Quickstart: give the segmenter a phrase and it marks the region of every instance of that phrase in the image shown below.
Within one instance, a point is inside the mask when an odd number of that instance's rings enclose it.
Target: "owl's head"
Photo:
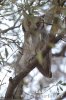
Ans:
[[[43,21],[42,17],[32,16],[30,17],[24,18],[22,22],[23,31],[25,32],[29,32],[41,30],[44,26],[44,19]]]

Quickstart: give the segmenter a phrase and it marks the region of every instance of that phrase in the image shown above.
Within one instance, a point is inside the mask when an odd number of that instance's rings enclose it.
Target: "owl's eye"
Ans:
[[[29,20],[28,22],[28,27],[32,26],[31,25],[31,22]]]
[[[40,25],[40,22],[38,22],[36,23],[37,29]]]

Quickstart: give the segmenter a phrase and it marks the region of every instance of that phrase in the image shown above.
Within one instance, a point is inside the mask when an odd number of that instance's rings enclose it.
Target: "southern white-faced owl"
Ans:
[[[29,63],[29,59],[41,51],[42,48],[46,48],[46,46],[48,42],[48,35],[45,28],[44,24],[44,20],[42,16],[39,17],[35,16],[29,16],[31,17],[24,18],[22,21],[22,26],[24,33],[24,50],[23,55],[19,63],[21,65],[25,66],[27,62],[28,63]],[[50,78],[51,76],[52,78],[51,67],[51,61],[50,52],[43,58],[42,63],[41,65],[38,60],[38,65],[36,66],[43,75]]]

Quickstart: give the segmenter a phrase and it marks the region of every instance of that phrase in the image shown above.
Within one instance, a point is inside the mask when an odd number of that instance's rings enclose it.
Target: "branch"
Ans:
[[[51,45],[51,43],[55,44],[56,43],[64,37],[64,34],[60,34],[59,36],[55,37],[54,35],[50,34],[49,37],[49,42],[47,45],[45,51],[43,48],[42,52],[45,57],[47,53],[51,50],[52,46],[49,45],[50,42]]]
[[[65,57],[66,45],[64,45],[62,49],[59,53],[52,54],[52,56],[60,57],[59,56]]]
[[[5,33],[16,28],[20,27],[21,24],[17,26],[13,26],[9,28],[4,30],[0,30],[0,33]]]
[[[58,96],[55,100],[61,100],[65,98],[66,98],[66,90],[65,92]]]
[[[66,0],[62,0],[61,2],[61,6],[63,6],[66,1]]]
[[[5,100],[10,100],[12,98],[13,94],[13,92],[16,87],[25,76],[27,76],[27,75],[30,71],[34,69],[34,66],[36,66],[38,62],[37,62],[36,58],[33,58],[27,66],[26,64],[26,66],[23,70],[22,72],[17,75],[12,79],[11,77],[9,80],[9,85],[6,92],[5,96]]]
[[[5,99],[3,100],[10,100],[12,98],[14,90],[21,80],[26,76],[27,76],[27,75],[30,71],[34,69],[35,66],[37,66],[38,62],[35,56],[33,57],[32,58],[29,63],[30,64],[27,64],[24,68],[22,72],[17,75],[12,79],[11,77],[9,80],[9,84],[5,95]],[[60,35],[56,37],[54,35],[50,35],[49,40],[50,43],[54,43],[54,44],[58,42],[59,40],[63,38],[64,35]],[[52,47],[48,45],[47,46],[46,48],[42,48],[42,50],[43,56],[47,56],[45,55],[50,51]]]

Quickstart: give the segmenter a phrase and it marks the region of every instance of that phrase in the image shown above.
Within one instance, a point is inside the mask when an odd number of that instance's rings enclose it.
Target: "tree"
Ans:
[[[40,0],[22,0],[18,1],[14,0],[7,1],[9,0],[4,1],[4,0],[0,2],[0,7],[1,11],[0,18],[1,22],[0,34],[1,50],[3,47],[5,54],[4,56],[2,50],[0,53],[0,62],[1,66],[9,65],[10,67],[15,69],[16,74],[14,78],[10,77],[9,79],[9,83],[5,96],[5,100],[10,99],[14,96],[13,95],[15,89],[22,79],[32,70],[37,66],[40,71],[40,72],[44,73],[44,75],[50,77],[52,76],[51,73],[50,67],[48,67],[48,69],[42,71],[40,68],[41,68],[43,59],[48,58],[47,55],[50,51],[55,45],[56,43],[59,44],[59,41],[63,41],[65,42],[66,23],[66,1],[64,0],[44,0],[46,1]],[[29,51],[28,55],[29,56],[31,56],[29,60],[26,54],[26,56],[28,60],[29,63],[27,63],[26,62],[25,67],[22,63],[20,67],[20,64],[18,63],[23,62],[24,57],[23,56],[29,50],[24,50],[30,46],[24,45],[28,38],[30,44],[32,40],[31,39],[35,37],[36,37],[36,35],[31,35],[33,34],[37,34],[38,32],[36,27],[35,26],[35,24],[39,17],[40,22],[36,24],[39,28],[40,23],[42,23],[41,25],[45,24],[44,29],[45,31],[49,26],[51,27],[48,33],[44,32],[49,35],[46,37],[46,43],[42,41],[35,47],[36,41],[33,41],[35,42],[33,46],[31,43],[32,47],[32,52],[31,50],[32,55],[29,55],[30,53]],[[66,45],[64,44],[63,43],[62,50],[61,49],[60,53],[54,54],[52,54],[52,57],[55,56],[57,57],[62,56],[64,57],[65,55]],[[16,58],[14,59],[16,60],[11,63],[8,62],[10,53],[9,52],[10,49],[14,52],[13,48],[16,48],[16,52],[13,57]],[[22,30],[19,28],[23,27],[24,33],[24,42],[22,42],[23,38],[21,38],[22,36]],[[5,26],[7,27],[4,29],[2,29],[4,25]],[[28,33],[29,35],[26,35],[25,37],[25,32]],[[28,26],[30,27],[30,31],[29,33]],[[12,26],[9,25],[11,21],[12,25]],[[34,48],[39,48],[36,50],[34,50]],[[8,20],[9,24],[5,21]],[[38,37],[40,33],[37,35],[37,38]],[[49,64],[50,65],[48,60],[47,64]],[[28,24],[26,20],[27,20],[28,18]],[[40,50],[38,49],[41,48]],[[44,63],[45,64],[46,60]],[[41,14],[42,12],[42,16]],[[41,17],[41,21],[40,19]],[[35,28],[35,30],[33,29]],[[36,38],[34,39],[36,40]],[[23,57],[23,59],[21,58]],[[27,32],[26,31],[27,29]],[[30,39],[29,37],[30,36]],[[39,38],[38,39],[39,41]],[[44,45],[45,44],[47,45]]]

